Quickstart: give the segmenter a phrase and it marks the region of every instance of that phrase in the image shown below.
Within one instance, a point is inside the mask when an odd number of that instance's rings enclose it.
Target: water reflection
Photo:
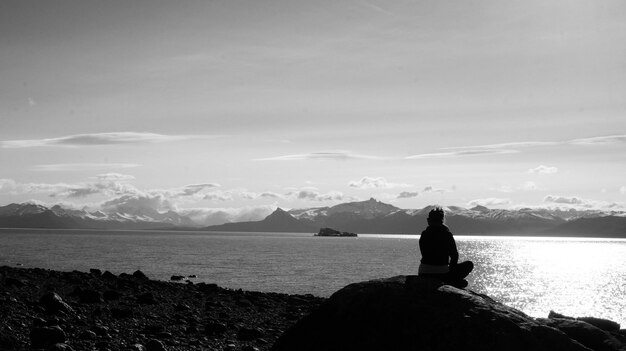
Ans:
[[[589,315],[624,321],[623,311],[617,307],[621,298],[626,292],[626,267],[623,258],[626,253],[626,243],[613,241],[536,239],[528,240],[484,240],[471,239],[465,240],[461,238],[459,242],[459,249],[474,260],[477,264],[470,284],[475,290],[484,292],[504,303],[517,308],[533,316],[545,317],[551,309],[561,313],[576,316]]]

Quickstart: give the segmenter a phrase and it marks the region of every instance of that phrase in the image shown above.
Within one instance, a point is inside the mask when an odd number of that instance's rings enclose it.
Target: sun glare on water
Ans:
[[[465,241],[460,245],[465,247],[468,253],[477,263],[473,278],[475,288],[497,298],[499,301],[517,308],[534,317],[546,317],[550,310],[575,317],[584,316],[593,316],[619,320],[622,312],[617,310],[615,300],[626,294],[623,255],[623,245],[616,246],[613,241],[533,239],[512,242],[496,241],[486,245],[480,245],[480,241]]]

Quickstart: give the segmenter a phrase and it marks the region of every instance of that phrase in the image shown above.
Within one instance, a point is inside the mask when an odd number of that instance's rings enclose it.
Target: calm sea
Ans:
[[[332,238],[314,237],[310,234],[167,232],[127,231],[40,230],[0,229],[0,265],[48,268],[67,271],[74,270],[87,271],[92,267],[117,273],[132,272],[139,269],[152,278],[168,280],[171,275],[196,275],[195,282],[213,282],[223,287],[327,296],[349,283],[398,275],[416,274],[419,259],[418,236],[396,235],[362,235],[357,238]],[[471,237],[455,236],[462,259],[475,261],[475,269],[469,278],[469,289],[489,295],[499,301],[537,317],[545,317],[551,309],[565,315],[606,317],[626,326],[626,240],[507,237]]]

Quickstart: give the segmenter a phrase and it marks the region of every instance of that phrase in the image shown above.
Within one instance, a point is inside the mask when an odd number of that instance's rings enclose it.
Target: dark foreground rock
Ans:
[[[522,312],[499,303],[486,296],[467,290],[459,289],[434,281],[413,276],[401,276],[387,279],[352,284],[335,293],[318,309],[298,322],[280,337],[271,351],[354,350],[362,351],[375,350],[478,350],[587,351],[591,350],[604,351],[626,350],[624,335],[610,323],[600,323],[595,319],[596,324],[607,325],[609,330],[604,330],[581,319],[552,318],[536,319],[528,316]]]
[[[145,351],[180,350],[268,350],[274,342],[287,328],[319,306],[324,299],[310,295],[293,295],[224,289],[214,284],[175,283],[151,280],[142,272],[116,275],[93,268],[89,273],[0,267],[0,350],[108,350],[112,351],[141,350]]]

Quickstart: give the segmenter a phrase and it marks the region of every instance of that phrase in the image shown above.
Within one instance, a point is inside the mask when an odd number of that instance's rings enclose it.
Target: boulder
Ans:
[[[577,320],[585,322],[603,330],[606,331],[615,333],[620,331],[620,324],[611,320],[594,317],[574,317],[563,315],[554,311],[550,311],[548,317],[550,319],[562,319]]]
[[[547,325],[559,329],[571,338],[577,341],[583,345],[595,351],[619,351],[624,350],[624,345],[616,338],[608,332],[584,321],[577,319],[554,318],[552,319],[543,320]]]
[[[46,311],[46,312],[54,314],[54,313],[63,312],[68,313],[74,310],[66,303],[62,299],[59,295],[53,292],[49,292],[40,297],[39,303]]]
[[[414,276],[399,276],[391,278],[351,284],[335,293],[315,311],[302,319],[284,333],[272,347],[272,351],[325,350],[465,350],[476,350],[547,351],[552,350],[585,351],[589,349],[559,330],[529,316],[520,311],[497,302],[487,296],[467,290],[460,289],[425,278]]]
[[[102,274],[102,278],[109,280],[113,280],[117,279],[117,276],[110,272],[110,271],[106,271]]]
[[[138,279],[147,280],[148,280],[148,278],[142,271],[138,270],[134,272],[133,272],[132,276]]]
[[[588,323],[596,327],[609,332],[619,332],[620,328],[620,324],[616,322],[609,320],[600,318],[592,317],[578,317],[577,320],[583,321]]]

